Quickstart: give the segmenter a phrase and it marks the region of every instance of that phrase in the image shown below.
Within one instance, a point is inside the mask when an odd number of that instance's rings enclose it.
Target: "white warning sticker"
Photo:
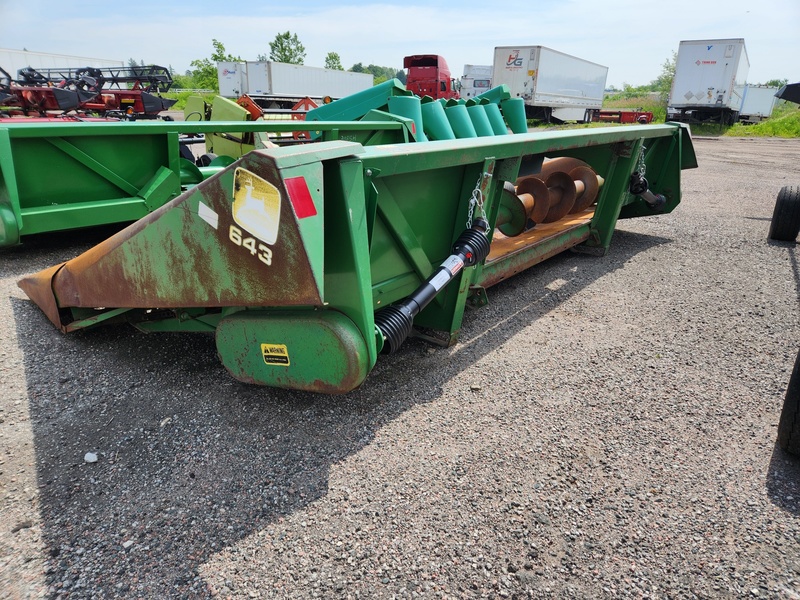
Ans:
[[[456,255],[451,255],[443,262],[441,266],[447,269],[451,274],[451,275],[455,275],[463,268],[464,264]]]
[[[199,201],[198,216],[205,221],[215,229],[219,228],[218,227],[219,219],[219,215],[212,209],[201,201]]]
[[[429,282],[434,288],[437,292],[440,290],[449,282],[451,278],[447,271],[440,270]]]

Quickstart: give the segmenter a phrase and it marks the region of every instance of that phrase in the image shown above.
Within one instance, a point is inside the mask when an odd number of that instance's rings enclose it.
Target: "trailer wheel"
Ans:
[[[784,186],[778,193],[769,231],[768,238],[772,240],[790,242],[795,240],[800,232],[800,186]]]
[[[800,351],[798,353],[789,382],[778,426],[778,442],[781,448],[791,454],[800,455]]]

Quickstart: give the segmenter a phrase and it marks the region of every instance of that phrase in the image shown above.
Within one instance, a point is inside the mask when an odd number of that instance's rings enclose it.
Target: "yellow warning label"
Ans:
[[[264,360],[266,364],[271,365],[289,366],[290,364],[288,350],[286,345],[276,344],[265,344],[261,344],[261,349]]]
[[[237,167],[234,174],[234,186],[232,214],[236,223],[257,238],[269,245],[276,244],[279,226],[281,197],[278,189],[270,183],[246,169]]]

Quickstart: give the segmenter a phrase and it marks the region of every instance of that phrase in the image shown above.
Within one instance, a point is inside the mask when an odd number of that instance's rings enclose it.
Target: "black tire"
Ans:
[[[790,454],[800,455],[800,352],[799,352],[790,378],[778,426],[778,445]]]
[[[197,161],[199,167],[200,166],[205,167],[209,166],[212,161],[217,158],[217,155],[212,153],[203,154]]]
[[[778,194],[772,218],[768,236],[771,240],[791,242],[795,241],[800,231],[800,186],[784,186]]]

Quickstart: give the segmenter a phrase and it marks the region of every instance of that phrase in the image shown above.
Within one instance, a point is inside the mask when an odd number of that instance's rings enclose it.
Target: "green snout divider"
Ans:
[[[417,141],[421,142],[428,141],[424,131],[420,100],[419,96],[393,96],[388,99],[388,104],[389,112],[393,114],[412,119],[414,123],[416,131],[414,132]]]
[[[514,134],[527,133],[527,124],[524,100],[521,98],[510,98],[500,102],[500,104],[503,116]]]
[[[476,133],[479,137],[484,137],[493,136],[494,132],[491,124],[489,120],[485,109],[483,105],[477,103],[473,100],[468,100],[466,104],[468,114],[474,126]]]
[[[483,105],[488,119],[491,125],[494,135],[508,135],[508,129],[504,121],[498,105],[491,103],[487,103]]]
[[[445,114],[444,107],[442,103],[435,101],[429,96],[424,96],[421,101],[421,110],[423,121],[424,130],[429,139],[436,140],[451,140],[455,139],[455,135]]]
[[[465,105],[453,100],[449,100],[445,108],[445,113],[456,137],[460,139],[467,138],[473,138],[477,137],[477,133],[468,113]]]

